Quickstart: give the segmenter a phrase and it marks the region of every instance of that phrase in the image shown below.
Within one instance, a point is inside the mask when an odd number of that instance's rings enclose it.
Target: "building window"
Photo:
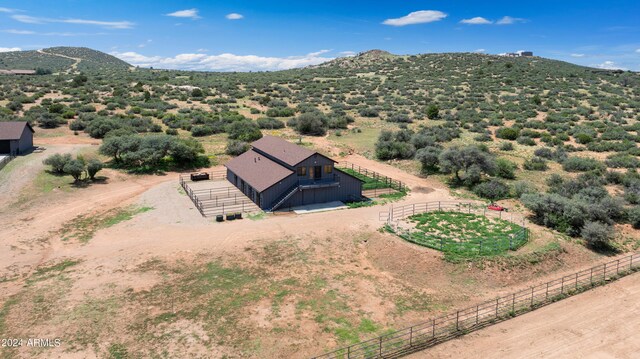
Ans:
[[[325,174],[331,174],[332,172],[333,166],[331,165],[326,165],[325,164],[324,169]]]
[[[304,167],[299,167],[297,168],[297,172],[298,176],[306,176],[306,172],[307,168],[303,166]]]

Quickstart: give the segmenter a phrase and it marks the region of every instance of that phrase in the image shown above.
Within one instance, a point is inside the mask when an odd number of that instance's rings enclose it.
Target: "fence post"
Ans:
[[[603,281],[606,281],[606,271],[607,263],[605,263],[603,267]]]
[[[380,337],[379,340],[379,353],[382,358],[382,337]]]
[[[438,201],[438,209],[440,212],[441,208],[441,201]]]
[[[532,285],[531,290],[531,306],[533,309],[534,303],[534,288]]]
[[[496,298],[495,315],[496,320],[498,318],[499,306],[499,298],[500,297]]]
[[[476,325],[478,324],[479,320],[479,305],[477,305],[476,316]]]
[[[547,282],[546,285],[546,290],[545,301],[548,301],[549,291],[549,282]]]
[[[415,202],[413,205],[413,215],[415,215]]]
[[[433,319],[432,322],[432,338],[435,338],[435,319]]]
[[[456,314],[456,331],[459,331],[459,311],[457,311]]]
[[[593,266],[590,270],[590,283],[592,287],[593,285]]]
[[[412,346],[413,329],[413,327],[410,327],[410,340],[409,345]]]
[[[515,315],[515,293],[513,293],[512,298],[512,310],[514,317]]]
[[[565,279],[564,275],[562,278],[561,287],[561,294],[564,294],[564,277]]]
[[[575,285],[575,289],[577,292],[578,288],[578,272],[576,272],[575,281],[576,282]]]
[[[618,258],[617,263],[616,270],[616,274],[619,274],[619,267],[620,261]]]
[[[630,265],[629,269],[632,270],[633,258],[633,253],[630,257]]]

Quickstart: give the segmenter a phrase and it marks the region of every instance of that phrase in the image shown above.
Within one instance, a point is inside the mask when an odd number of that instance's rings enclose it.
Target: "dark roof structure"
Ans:
[[[294,172],[281,165],[252,150],[250,150],[226,163],[226,167],[242,179],[257,191],[261,192],[282,180]]]
[[[30,129],[33,134],[35,132],[29,123],[25,121],[12,121],[8,122],[0,122],[0,140],[19,140],[21,137],[26,125]]]
[[[306,148],[299,146],[280,138],[272,136],[265,136],[260,139],[252,143],[253,148],[254,148],[269,155],[274,158],[276,158],[290,166],[294,166],[312,155],[317,153]]]

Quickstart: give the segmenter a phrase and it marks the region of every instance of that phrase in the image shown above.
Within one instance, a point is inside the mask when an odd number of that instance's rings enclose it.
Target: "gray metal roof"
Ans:
[[[265,136],[251,144],[254,148],[267,154],[291,166],[294,166],[317,152],[315,152],[306,148],[299,146],[280,138],[272,136]]]
[[[250,150],[229,161],[225,166],[257,191],[261,192],[282,180],[294,172],[287,168],[252,150]]]
[[[26,125],[32,132],[35,132],[31,126],[25,121],[11,121],[9,122],[0,122],[0,140],[19,140],[21,137]]]

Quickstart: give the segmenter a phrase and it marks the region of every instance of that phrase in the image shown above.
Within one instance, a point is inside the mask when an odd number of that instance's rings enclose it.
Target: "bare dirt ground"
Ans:
[[[602,259],[577,244],[563,241],[560,250],[529,257],[474,263],[450,263],[438,252],[410,244],[380,230],[379,212],[387,209],[388,205],[302,215],[282,214],[219,224],[201,216],[179,186],[176,172],[158,176],[136,176],[112,170],[103,171],[104,181],[79,189],[62,182],[45,193],[34,178],[43,172],[42,158],[52,153],[94,151],[96,147],[82,143],[70,134],[37,139],[37,144],[46,144],[47,151],[14,160],[17,166],[0,177],[0,335],[63,339],[62,347],[44,350],[21,348],[7,352],[9,357],[108,357],[122,352],[141,357],[200,357],[301,358],[421,321],[427,317],[501,294]],[[397,204],[453,199],[445,187],[434,179],[417,177],[391,166],[351,154],[347,160],[402,181],[412,188],[409,196]],[[133,215],[121,217],[125,208],[147,208]]]
[[[596,358],[637,358],[640,351],[640,339],[637,334],[640,323],[640,302],[637,298],[640,294],[640,275],[635,274],[615,282],[578,295],[513,319],[451,341],[408,357],[413,359],[430,358]]]

